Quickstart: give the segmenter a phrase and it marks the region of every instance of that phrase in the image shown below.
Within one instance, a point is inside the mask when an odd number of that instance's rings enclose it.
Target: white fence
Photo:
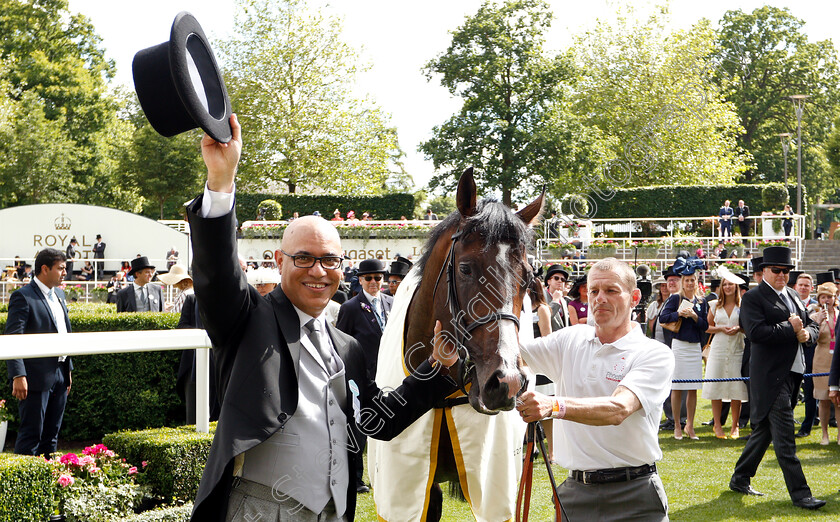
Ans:
[[[118,332],[28,334],[0,336],[0,360],[20,359],[40,357],[91,355],[120,353],[196,349],[196,428],[198,432],[209,433],[209,353],[207,349],[212,347],[209,338],[204,330],[191,329]]]

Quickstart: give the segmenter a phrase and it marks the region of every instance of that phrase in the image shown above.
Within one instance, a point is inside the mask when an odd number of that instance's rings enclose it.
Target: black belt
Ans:
[[[582,471],[574,470],[570,472],[570,478],[575,480],[584,484],[595,484],[619,482],[624,482],[656,473],[656,466],[654,464],[635,467],[615,468],[592,471]]]

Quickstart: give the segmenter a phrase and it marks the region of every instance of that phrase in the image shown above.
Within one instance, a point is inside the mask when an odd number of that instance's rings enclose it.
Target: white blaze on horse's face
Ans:
[[[501,321],[498,323],[499,333],[497,352],[502,360],[500,380],[508,385],[508,397],[513,398],[520,389],[520,371],[517,365],[519,354],[519,342],[517,329],[513,321]],[[513,271],[508,258],[510,245],[504,244],[498,244],[497,263],[501,269],[504,279],[503,289],[511,289],[517,287],[514,281]],[[504,313],[513,314],[514,310],[514,291],[508,291],[505,296],[501,296],[503,303],[500,311]]]

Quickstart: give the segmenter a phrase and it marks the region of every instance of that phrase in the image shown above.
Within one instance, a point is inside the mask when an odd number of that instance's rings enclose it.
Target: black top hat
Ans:
[[[834,274],[834,279],[835,281],[840,280],[840,268],[830,268],[832,269],[828,269]]]
[[[403,278],[407,275],[411,268],[411,264],[398,260],[391,262],[389,269],[387,273],[389,276],[392,275],[398,276]]]
[[[366,259],[359,262],[358,268],[357,275],[362,276],[360,275],[375,273],[386,273],[386,271],[383,262],[377,259]]]
[[[709,288],[713,290],[720,287],[721,281],[722,280],[718,278],[714,278],[710,280],[710,283]]]
[[[792,288],[794,287],[800,275],[804,273],[803,271],[792,270],[789,274],[789,277],[787,285],[788,286]]]
[[[666,279],[672,276],[679,277],[681,276],[674,271],[674,265],[670,265],[662,275],[662,277]]]
[[[743,273],[736,273],[734,274],[744,281],[743,282],[743,283],[739,285],[740,288],[745,290],[749,290],[749,283],[750,279]]]
[[[556,273],[560,273],[563,274],[567,281],[569,278],[569,273],[562,265],[558,264],[552,264],[548,269],[545,276],[545,280],[546,284],[551,277]]]
[[[760,272],[761,268],[760,268],[762,261],[763,263],[763,258],[764,257],[760,256],[759,257],[755,257],[750,260],[751,266],[753,272]]]
[[[127,275],[133,275],[137,271],[147,268],[155,269],[155,266],[150,264],[149,259],[145,256],[141,256],[131,260],[131,268]]]
[[[818,286],[821,284],[828,282],[835,282],[835,275],[833,271],[829,271],[827,272],[820,272],[816,274],[816,285]]]
[[[101,235],[99,234],[97,234],[96,237],[96,239],[101,239]]]
[[[137,52],[132,65],[135,89],[144,112],[152,127],[163,136],[170,137],[197,127],[201,128],[216,141],[226,143],[232,138],[232,131],[230,126],[231,106],[224,82],[209,43],[198,21],[190,13],[182,12],[176,16],[171,29],[170,40]]]
[[[397,254],[394,260],[395,261],[407,264],[409,267],[413,267],[413,262],[399,254]]]
[[[794,265],[791,261],[791,248],[784,246],[772,246],[764,249],[763,254],[763,259],[759,266],[762,269],[767,266],[777,266],[794,268]]]

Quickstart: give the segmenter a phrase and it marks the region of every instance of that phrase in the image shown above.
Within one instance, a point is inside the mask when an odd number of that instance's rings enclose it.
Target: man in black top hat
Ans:
[[[817,509],[825,505],[825,501],[813,498],[796,454],[792,394],[799,388],[805,368],[803,345],[817,338],[819,326],[810,317],[795,292],[787,287],[789,272],[794,266],[791,261],[791,250],[787,247],[768,247],[764,251],[762,264],[763,282],[743,296],[740,311],[740,326],[751,343],[752,355],[750,362],[750,418],[753,430],[735,467],[729,486],[733,491],[753,495],[761,495],[750,483],[771,442],[783,473],[788,492],[795,506],[807,509]]]
[[[155,273],[155,268],[145,255],[131,260],[131,269],[127,276],[134,276],[134,281],[118,292],[116,298],[117,312],[142,312],[146,311],[157,312],[164,312],[162,290],[158,284],[149,284]]]
[[[95,261],[98,259],[104,259],[105,255],[104,254],[106,246],[106,243],[103,242],[100,234],[96,234],[96,243],[93,245],[92,250],[94,254],[94,259],[95,277],[98,281],[102,279],[104,265],[104,261]]]
[[[64,279],[68,281],[74,280],[73,273],[73,260],[75,259],[76,253],[77,241],[74,236],[70,241],[65,253],[67,258],[66,265],[66,269],[67,277]]]
[[[376,259],[365,259],[359,263],[357,273],[362,291],[341,305],[335,327],[356,339],[359,343],[366,358],[368,378],[375,379],[379,345],[393,301],[393,296],[381,294],[381,282],[386,271],[383,263]],[[356,460],[356,487],[358,493],[367,493],[369,489],[362,480],[363,470],[363,451],[359,451],[353,455]],[[357,436],[360,447],[364,448],[366,439],[360,432]]]
[[[410,270],[414,263],[401,256],[397,256],[397,258],[392,262],[386,275],[388,288],[382,291],[382,295],[394,296],[400,284]]]
[[[751,259],[750,261],[753,278],[756,283],[761,283],[763,278],[763,273],[760,267],[764,257],[760,256]]]

